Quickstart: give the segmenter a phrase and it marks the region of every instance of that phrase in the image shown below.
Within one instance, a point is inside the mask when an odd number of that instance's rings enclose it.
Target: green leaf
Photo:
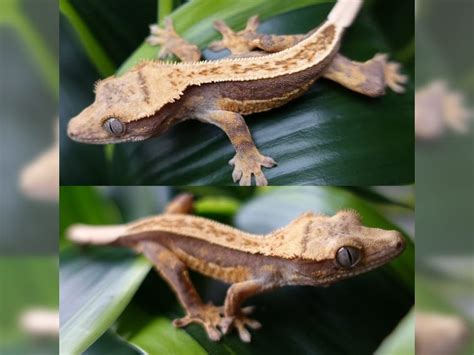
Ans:
[[[90,347],[82,354],[87,355],[101,355],[105,354],[124,355],[136,355],[141,354],[138,350],[134,348],[123,340],[117,336],[117,334],[111,330],[110,330],[105,333]]]
[[[390,336],[385,339],[381,345],[377,350],[375,354],[378,355],[408,355],[415,354],[415,311],[413,308],[404,318]]]
[[[105,51],[97,41],[84,22],[80,17],[72,5],[69,0],[60,0],[60,10],[63,15],[66,16],[78,35],[81,43],[90,59],[95,65],[97,69],[103,77],[109,76],[113,74],[115,70],[115,67]]]
[[[414,261],[412,244],[407,238],[407,248],[403,255],[386,266],[326,288],[306,287],[289,287],[251,298],[247,304],[258,306],[254,317],[263,323],[263,328],[253,333],[252,344],[243,344],[234,333],[226,336],[218,343],[211,342],[200,325],[192,325],[184,329],[206,352],[214,354],[303,353],[307,354],[372,353],[393,330],[413,305],[413,277]],[[253,232],[267,232],[284,224],[304,210],[332,213],[342,208],[354,208],[361,213],[365,225],[391,229],[396,228],[360,198],[342,189],[303,187],[268,188],[244,205],[236,215],[235,226]],[[117,330],[120,335],[139,348],[151,354],[166,353],[188,353],[176,339],[183,337],[183,330],[172,328],[171,321],[184,314],[169,286],[155,273],[150,273],[119,320]],[[193,273],[192,279],[203,299],[221,305],[227,288],[221,283]],[[197,351],[193,342],[188,351]]]
[[[48,44],[42,36],[40,28],[35,28],[32,20],[27,16],[27,12],[21,1],[17,0],[3,0],[0,16],[0,27],[6,25],[12,28],[17,32],[24,44],[24,48],[28,51],[28,55],[32,58],[34,63],[39,67],[40,73],[56,101],[59,95],[59,74],[57,69],[58,65],[56,59],[56,53],[54,53],[48,48]],[[45,9],[54,4],[50,3],[42,3]],[[26,9],[30,9],[31,5],[27,4]],[[5,47],[1,50],[8,50]]]
[[[52,257],[18,257],[11,257],[1,256],[0,261],[0,288],[1,292],[0,301],[0,354],[51,354],[57,352],[58,344],[57,337],[45,338],[40,342],[22,329],[20,320],[24,312],[39,308],[53,310],[58,309],[58,280],[51,275],[57,275],[58,269],[56,258]]]
[[[123,315],[119,319],[117,331],[122,334],[131,343],[143,351],[152,354],[184,354],[195,355],[206,354],[203,348],[190,336],[183,330],[177,330],[166,317],[157,317],[149,315],[133,305],[127,308]]]
[[[240,206],[240,202],[235,199],[227,197],[208,197],[200,200],[195,203],[194,208],[195,212],[200,215],[205,214],[226,214],[231,215],[235,214]]]
[[[36,158],[50,147],[54,139],[53,127],[57,113],[58,99],[56,94],[58,83],[58,66],[55,58],[58,41],[57,5],[56,1],[46,0],[40,2],[36,1],[0,0],[0,53],[1,58],[0,81],[2,102],[0,106],[1,127],[0,132],[1,151],[0,156],[0,179],[4,188],[0,189],[0,208],[1,214],[0,249],[3,255],[31,255],[38,254],[51,255],[57,251],[58,228],[58,207],[56,203],[48,203],[31,199],[23,193],[20,184],[20,172]],[[38,21],[47,17],[49,21]]]
[[[132,254],[117,251],[104,249],[99,251],[90,251],[86,253],[74,251],[63,252],[61,256],[61,270],[60,274],[61,296],[61,306],[60,349],[66,354],[78,354],[83,352],[99,338],[113,323],[125,308],[135,292],[150,269],[150,264],[141,258],[135,258]]]
[[[137,258],[125,250],[110,248],[103,248],[90,250],[66,249],[61,254],[60,278],[61,282],[61,337],[60,341],[61,351],[68,354],[77,354],[83,352],[101,336],[113,323],[124,309],[150,269],[150,264],[142,258]],[[61,231],[73,223],[111,224],[120,222],[119,215],[114,204],[100,196],[95,188],[88,187],[61,187]],[[134,194],[137,190],[130,188],[129,193]]]
[[[156,21],[156,0],[136,0],[132,2],[125,0],[103,0],[99,2],[92,0],[61,0],[60,5],[62,26],[72,26],[75,35],[70,39],[83,50],[91,62],[99,72],[102,78],[111,75],[116,69],[143,40],[148,33],[148,25]]]
[[[302,184],[353,185],[385,185],[413,182],[413,133],[413,88],[411,82],[405,95],[390,93],[378,99],[370,99],[351,92],[331,82],[320,80],[304,96],[278,109],[248,117],[247,122],[258,147],[263,154],[273,157],[280,165],[265,172],[272,185]],[[108,177],[108,184],[210,185],[231,184],[231,169],[227,162],[233,155],[233,149],[224,133],[212,126],[194,122],[186,122],[174,128],[162,137],[139,143],[117,145]],[[308,31],[324,20],[332,4],[317,0],[283,1],[246,0],[237,2],[198,0],[187,3],[172,14],[177,30],[187,39],[203,47],[218,36],[210,24],[217,18],[226,20],[232,28],[242,28],[249,16],[258,13],[264,21],[260,31],[270,33],[302,33]],[[380,22],[380,10],[375,13],[370,6],[366,6],[355,23],[348,31],[342,46],[342,53],[356,60],[366,60],[378,52],[387,52],[397,57],[393,48],[402,48],[401,42],[408,44],[411,40],[402,30],[393,45],[387,39],[397,35],[391,27],[386,30]],[[67,162],[62,165],[62,183],[71,184],[91,178],[91,171],[86,167],[72,173]],[[157,49],[144,44],[121,66],[121,73],[141,59],[154,57]],[[75,107],[86,107],[92,100],[91,83],[75,83],[64,90],[78,90],[88,93],[88,98],[76,103]],[[62,118],[64,124],[78,111],[65,111]],[[72,160],[77,164],[86,164],[88,159],[68,159],[66,154],[62,160]],[[398,6],[398,2],[387,4],[384,11],[388,13]],[[413,72],[412,58],[408,59],[406,71]],[[207,58],[216,58],[215,53],[204,51]],[[77,146],[76,154],[87,146]],[[414,14],[407,12],[406,17],[411,18]],[[70,140],[65,140],[66,147],[71,144]]]

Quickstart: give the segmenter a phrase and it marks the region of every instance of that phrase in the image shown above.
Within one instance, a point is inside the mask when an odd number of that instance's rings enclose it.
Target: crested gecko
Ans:
[[[253,307],[241,307],[242,303],[250,296],[288,285],[310,285],[315,286],[328,285],[376,268],[392,260],[404,250],[405,242],[400,232],[362,226],[360,218],[356,212],[344,210],[331,217],[308,212],[301,215],[286,226],[266,235],[254,235],[205,218],[189,215],[192,208],[192,195],[183,194],[174,199],[162,215],[145,218],[128,224],[107,226],[71,225],[66,232],[69,239],[78,244],[91,245],[105,245],[129,247],[145,256],[173,289],[186,312],[184,317],[173,321],[174,326],[182,328],[194,322],[203,325],[210,339],[216,342],[233,328],[237,329],[241,340],[248,343],[252,338],[246,327],[258,329],[261,323],[249,317]],[[223,306],[217,307],[211,304],[204,304],[194,287],[189,276],[188,268],[230,284]]]
[[[253,175],[256,185],[268,185],[261,167],[270,168],[277,164],[272,158],[262,155],[255,145],[243,116],[279,107],[300,96],[320,77],[332,80],[356,92],[372,97],[384,95],[386,86],[399,93],[404,91],[402,84],[407,81],[407,77],[399,73],[400,64],[387,61],[387,55],[379,54],[364,63],[352,61],[337,53],[345,30],[351,25],[359,10],[363,0],[338,0],[324,23],[306,35],[278,36],[257,33],[258,17],[251,18],[245,30],[235,33],[222,22],[216,22],[215,27],[223,34],[223,39],[211,44],[210,48],[214,50],[229,49],[233,57],[213,61],[197,61],[201,56],[200,50],[177,35],[169,19],[164,30],[152,25],[149,43],[162,45],[160,55],[164,56],[172,53],[181,59],[182,63],[169,63],[161,61],[145,61],[139,64],[122,76],[113,76],[98,82],[95,88],[95,101],[70,121],[68,125],[68,135],[72,140],[93,144],[103,144],[138,141],[162,134],[172,126],[187,119],[194,119],[217,126],[225,132],[237,152],[229,162],[233,167],[232,179],[242,185],[251,185]]]

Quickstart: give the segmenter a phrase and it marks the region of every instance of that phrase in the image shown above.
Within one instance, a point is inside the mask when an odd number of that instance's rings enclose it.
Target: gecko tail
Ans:
[[[68,239],[77,244],[86,245],[112,245],[117,243],[121,236],[125,234],[127,227],[126,225],[95,226],[80,224],[74,224],[66,230],[66,235]]]
[[[353,22],[357,15],[362,5],[363,0],[338,0],[337,2],[331,11],[328,16],[328,20],[333,23],[341,27],[346,28],[350,26]]]

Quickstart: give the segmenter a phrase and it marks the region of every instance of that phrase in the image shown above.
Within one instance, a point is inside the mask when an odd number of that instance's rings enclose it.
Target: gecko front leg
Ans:
[[[156,269],[172,288],[186,312],[186,316],[182,318],[173,320],[174,327],[184,327],[192,323],[198,323],[203,325],[210,339],[214,341],[220,340],[222,333],[216,328],[221,321],[220,308],[216,307],[211,304],[204,304],[192,283],[186,266],[176,255],[166,248],[158,243],[149,241],[139,243],[138,249],[153,263]]]
[[[221,319],[220,327],[225,335],[233,328],[237,329],[240,339],[244,342],[250,342],[251,336],[246,327],[257,330],[262,325],[257,321],[248,317],[249,314],[253,311],[253,307],[247,307],[241,308],[241,304],[248,298],[254,295],[271,289],[275,287],[272,283],[262,279],[251,280],[233,284],[228,290],[224,305],[224,318]]]
[[[201,52],[197,46],[188,42],[184,39],[175,31],[172,20],[171,18],[165,18],[165,27],[164,29],[155,24],[150,26],[150,34],[146,40],[147,43],[155,46],[160,45],[161,47],[158,57],[161,59],[165,58],[170,55],[174,55],[184,62],[192,62],[199,61],[201,57]]]
[[[252,175],[254,175],[257,187],[267,185],[267,181],[261,169],[262,167],[270,168],[277,164],[272,158],[264,156],[259,152],[254,143],[248,128],[243,118],[240,114],[228,111],[218,110],[213,110],[197,113],[197,118],[204,122],[214,124],[223,130],[229,138],[236,151],[235,156],[228,162],[235,167],[232,175],[234,183],[238,181],[241,186],[250,186]]]

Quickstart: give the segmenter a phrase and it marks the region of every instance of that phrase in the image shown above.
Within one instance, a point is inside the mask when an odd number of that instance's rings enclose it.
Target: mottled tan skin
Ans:
[[[175,55],[184,63],[172,65],[161,62],[145,62],[121,77],[105,79],[96,86],[96,101],[70,122],[67,132],[71,138],[80,142],[102,144],[141,140],[162,134],[173,125],[191,118],[218,126],[225,132],[236,150],[236,155],[228,162],[234,166],[232,177],[242,185],[251,185],[253,175],[257,185],[267,185],[267,180],[262,171],[262,167],[271,168],[276,164],[274,160],[261,154],[255,145],[243,116],[276,108],[302,95],[320,77],[330,79],[356,92],[372,97],[384,95],[386,86],[399,93],[404,91],[402,85],[408,78],[398,73],[399,64],[387,62],[386,55],[378,55],[365,63],[353,62],[338,53],[344,28],[328,21],[306,35],[278,36],[257,33],[258,20],[255,15],[248,22],[245,30],[235,33],[222,22],[215,22],[216,29],[222,33],[223,39],[212,44],[210,48],[214,50],[229,49],[232,54],[230,59],[208,62],[196,62],[201,56],[199,49],[194,45],[188,43],[176,33],[169,19],[164,29],[152,25],[148,42],[154,45],[161,45],[160,56]],[[125,126],[124,132],[118,135],[111,134],[104,129],[104,122],[111,117],[118,118]]]
[[[186,317],[174,321],[174,326],[183,327],[194,322],[203,324],[211,340],[217,341],[233,327],[237,330],[242,341],[250,342],[250,334],[246,327],[256,329],[260,327],[260,323],[248,317],[252,307],[241,308],[241,304],[250,296],[287,285],[328,285],[381,266],[399,255],[404,249],[404,238],[397,232],[362,226],[359,216],[353,211],[342,211],[331,217],[306,212],[285,227],[266,235],[253,235],[208,219],[188,215],[192,208],[192,196],[183,194],[173,202],[164,214],[143,219],[126,225],[110,226],[95,226],[73,225],[67,232],[70,239],[81,244],[126,246],[144,254],[173,289],[186,312]],[[230,284],[223,307],[216,307],[211,304],[204,304],[191,282],[188,272],[188,268]],[[351,247],[359,250],[360,258],[356,264],[349,267],[342,267],[336,260],[336,255],[342,247]]]

